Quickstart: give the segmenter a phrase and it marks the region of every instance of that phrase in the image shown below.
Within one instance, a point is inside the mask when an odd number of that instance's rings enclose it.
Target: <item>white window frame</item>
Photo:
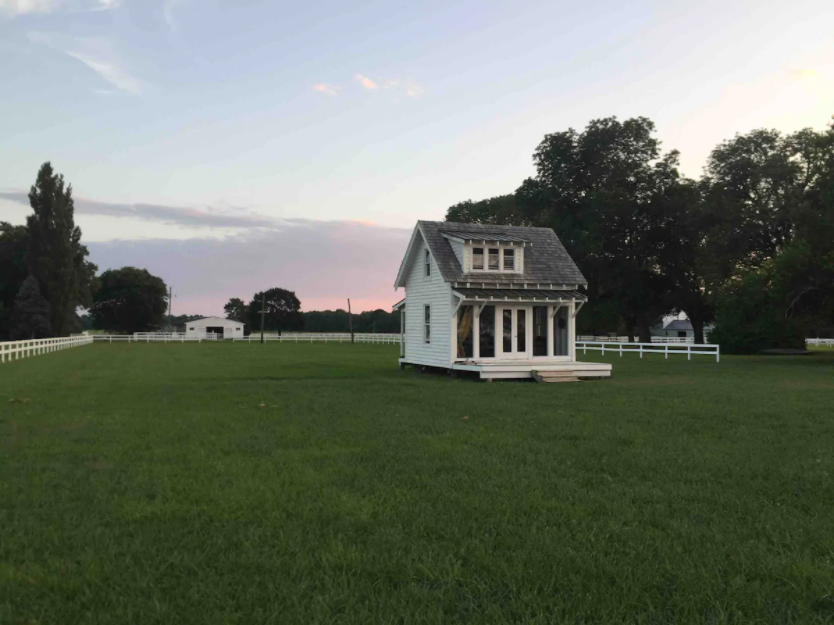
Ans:
[[[431,255],[429,250],[425,250],[425,277],[431,277]]]
[[[470,250],[470,259],[471,271],[484,271],[487,264],[485,250],[485,246],[471,246],[469,252]],[[482,265],[480,268],[474,268],[475,249],[481,250],[480,259],[481,257]]]
[[[524,248],[520,246],[510,245],[500,245],[500,243],[494,242],[479,243],[473,242],[468,245],[467,251],[468,261],[468,269],[467,273],[489,273],[493,274],[497,273],[516,274],[522,273],[523,255]],[[489,249],[499,249],[497,270],[489,268]],[[474,249],[481,249],[483,252],[483,268],[474,268]],[[513,269],[504,269],[505,261],[504,251],[509,249],[513,251]]]
[[[431,344],[431,305],[424,305],[424,344]]]

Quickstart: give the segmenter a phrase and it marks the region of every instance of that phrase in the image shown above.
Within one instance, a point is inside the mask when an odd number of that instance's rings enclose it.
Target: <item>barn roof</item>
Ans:
[[[414,236],[419,231],[424,237],[444,280],[448,282],[464,282],[473,280],[472,274],[465,274],[447,236],[452,236],[456,238],[491,241],[522,241],[526,243],[524,254],[524,272],[511,277],[504,273],[478,272],[476,282],[481,283],[530,283],[580,285],[587,286],[587,281],[565,249],[555,232],[551,228],[510,226],[428,221],[418,221]],[[403,262],[396,286],[403,286],[401,278],[403,270],[407,264],[407,254]]]

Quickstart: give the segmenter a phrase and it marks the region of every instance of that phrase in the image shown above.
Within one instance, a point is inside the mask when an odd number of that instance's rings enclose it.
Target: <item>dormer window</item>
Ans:
[[[505,273],[518,273],[522,272],[521,261],[522,248],[504,244],[498,246],[478,245],[473,242],[467,250],[469,258],[468,263],[470,272]]]
[[[480,271],[484,270],[484,248],[480,247],[476,247],[472,249],[472,269],[476,271]]]
[[[500,271],[500,248],[488,248],[488,271]]]
[[[515,255],[513,249],[505,249],[503,256],[503,271],[515,271]]]

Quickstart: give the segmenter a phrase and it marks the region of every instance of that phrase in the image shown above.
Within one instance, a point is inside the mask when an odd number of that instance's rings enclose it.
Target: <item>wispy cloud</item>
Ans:
[[[119,90],[136,95],[141,94],[143,87],[142,82],[129,74],[124,70],[108,60],[94,57],[82,52],[76,51],[68,50],[64,52],[71,57],[81,62],[98,74],[102,78]]]
[[[13,17],[19,15],[35,13],[50,13],[56,10],[60,4],[62,4],[61,0],[0,0],[0,12]]]
[[[314,85],[313,86],[313,90],[324,94],[330,96],[336,96],[341,87],[336,86],[326,83],[319,83]]]
[[[75,38],[67,42],[46,33],[34,31],[28,33],[28,39],[34,43],[41,44],[58,51],[82,63],[97,74],[104,80],[121,92],[138,95],[144,91],[146,84],[134,76],[122,66],[109,41],[101,38]],[[99,88],[96,92],[102,94]]]
[[[403,228],[386,228],[354,222],[294,219],[278,221],[275,228],[254,230],[222,238],[193,238],[186,240],[166,240],[152,239],[128,241],[90,242],[91,260],[103,270],[125,266],[138,266],[164,278],[178,296],[175,303],[181,313],[209,315],[219,313],[230,297],[251,298],[252,294],[267,286],[279,286],[296,291],[305,310],[345,307],[349,296],[355,309],[389,308],[400,297],[391,286],[412,230]]]
[[[122,4],[122,0],[0,0],[0,13],[12,17],[29,14],[46,14],[60,12],[78,12],[114,10]]]
[[[368,77],[356,73],[356,78],[364,88],[371,90],[374,90],[378,88],[378,85]]]
[[[104,202],[78,197],[74,199],[77,214],[124,217],[165,224],[201,228],[239,228],[243,229],[274,228],[280,224],[279,220],[266,216],[254,214],[243,214],[239,212],[223,211],[215,209],[203,210],[154,204],[138,203],[131,204]],[[29,202],[27,193],[20,191],[0,192],[0,199],[4,199],[28,206]]]

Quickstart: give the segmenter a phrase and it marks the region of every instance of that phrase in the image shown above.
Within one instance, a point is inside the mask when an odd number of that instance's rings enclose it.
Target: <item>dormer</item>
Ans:
[[[519,237],[502,233],[490,234],[482,232],[477,233],[457,232],[442,232],[442,236],[448,240],[461,266],[463,273],[468,275],[489,274],[522,274],[524,270],[524,252],[526,247],[531,246],[531,242]]]

